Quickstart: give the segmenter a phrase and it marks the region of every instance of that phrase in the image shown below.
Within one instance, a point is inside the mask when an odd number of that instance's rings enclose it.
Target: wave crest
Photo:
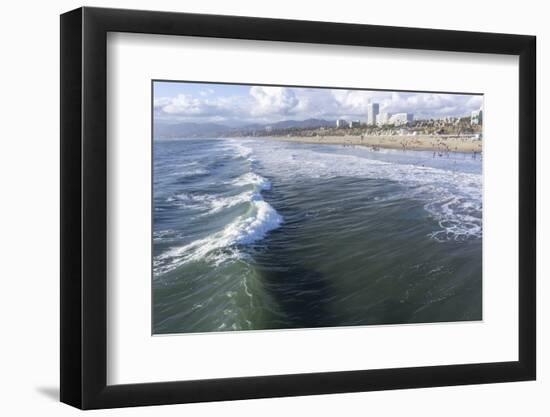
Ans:
[[[271,182],[265,178],[253,172],[249,172],[242,175],[233,181],[232,184],[238,186],[244,186],[251,185],[257,187],[261,190],[271,190]]]
[[[453,169],[451,164],[444,167],[424,166],[425,162],[431,162],[431,158],[415,156],[416,160],[413,164],[410,159],[404,158],[400,159],[401,151],[385,150],[369,155],[363,149],[356,154],[343,154],[326,151],[321,151],[304,145],[301,149],[284,143],[265,141],[248,141],[247,146],[252,148],[255,156],[268,171],[277,172],[277,176],[285,180],[293,180],[298,177],[323,178],[329,179],[341,176],[359,177],[394,181],[407,187],[400,196],[388,196],[389,199],[402,197],[416,199],[423,202],[425,210],[439,226],[429,236],[438,241],[454,240],[458,241],[482,237],[482,178],[480,174]],[[386,154],[382,160],[372,158],[381,158],[381,154]]]
[[[242,254],[237,250],[229,250],[224,253],[223,249],[230,249],[237,245],[247,245],[264,238],[267,233],[279,227],[283,220],[276,210],[263,200],[259,199],[252,201],[250,210],[244,215],[238,217],[222,230],[202,239],[196,240],[184,246],[173,248],[156,257],[154,261],[155,275],[168,272],[186,263],[196,261],[213,261],[218,264],[229,258],[239,258]]]

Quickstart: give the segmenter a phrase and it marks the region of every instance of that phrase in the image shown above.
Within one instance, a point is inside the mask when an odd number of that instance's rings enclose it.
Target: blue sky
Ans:
[[[433,93],[417,93],[390,91],[356,90],[313,88],[301,88],[178,82],[154,82],[154,116],[156,121],[205,123],[212,122],[233,125],[255,123],[270,123],[282,120],[302,120],[313,118],[332,120],[337,118],[366,120],[368,102],[379,103],[381,111],[390,113],[405,112],[413,113],[416,119],[449,116],[464,116],[482,107],[483,97],[479,95],[468,95]]]

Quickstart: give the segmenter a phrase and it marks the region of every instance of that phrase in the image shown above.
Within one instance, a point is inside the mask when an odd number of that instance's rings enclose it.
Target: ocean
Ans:
[[[442,156],[425,151],[377,150],[356,146],[305,144],[263,138],[154,140],[153,183],[153,334],[165,334],[222,331],[310,328],[344,326],[470,321],[482,319],[482,162],[479,155],[452,153]]]

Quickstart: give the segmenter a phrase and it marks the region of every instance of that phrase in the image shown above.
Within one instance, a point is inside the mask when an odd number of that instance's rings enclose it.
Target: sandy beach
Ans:
[[[354,145],[395,149],[418,150],[424,150],[438,152],[453,152],[478,153],[482,151],[482,141],[469,137],[458,137],[454,136],[450,137],[438,135],[430,136],[426,135],[410,136],[395,135],[375,136],[351,136],[317,136],[313,137],[299,136],[280,136],[265,138],[270,139],[304,143],[321,144]]]

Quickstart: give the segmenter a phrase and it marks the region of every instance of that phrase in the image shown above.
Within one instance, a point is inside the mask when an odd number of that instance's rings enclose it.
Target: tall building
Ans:
[[[340,119],[336,120],[336,127],[338,128],[342,128],[347,127],[347,121],[343,119]]]
[[[471,119],[470,123],[473,125],[481,125],[482,123],[482,109],[480,109],[478,110],[472,111],[471,115]]]
[[[367,124],[372,126],[376,125],[377,121],[377,116],[379,113],[379,104],[377,103],[369,103],[367,107]]]
[[[383,113],[379,113],[376,118],[376,123],[378,126],[382,126],[388,124],[389,119],[391,115],[390,114],[386,112],[381,112]]]
[[[360,126],[360,121],[358,120],[352,120],[351,122],[350,120],[348,124],[349,128],[355,128]]]
[[[392,115],[389,120],[389,124],[392,124],[396,126],[406,125],[407,124],[412,123],[413,119],[413,114],[411,113],[397,113],[393,115]]]

